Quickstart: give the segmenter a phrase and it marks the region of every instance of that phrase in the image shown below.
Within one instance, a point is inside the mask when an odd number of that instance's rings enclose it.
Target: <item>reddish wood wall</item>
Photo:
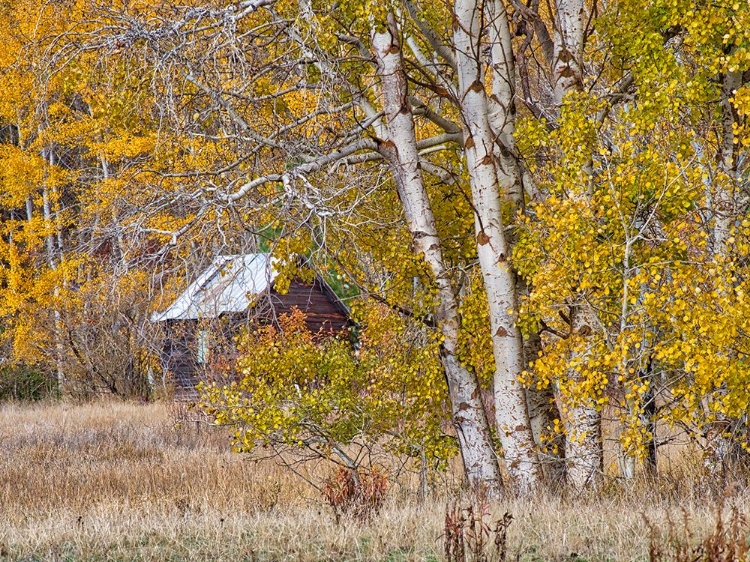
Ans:
[[[317,281],[311,284],[307,284],[297,281],[292,281],[287,293],[282,295],[272,290],[270,298],[275,317],[290,313],[293,307],[299,308],[306,316],[306,323],[312,334],[320,331],[338,333],[349,326],[350,322],[346,312],[329,289]]]
[[[335,334],[345,330],[351,325],[346,309],[328,287],[317,280],[312,283],[292,282],[287,293],[282,295],[273,290],[267,295],[261,298],[254,309],[216,322],[216,332],[225,332],[224,339],[230,342],[235,331],[252,322],[275,322],[280,315],[290,313],[295,306],[305,313],[308,329],[313,333],[321,332]],[[178,397],[195,398],[194,385],[207,376],[204,367],[197,362],[197,348],[196,333],[198,329],[198,320],[184,320],[182,321],[168,321],[167,326],[167,335],[162,356],[163,366],[171,375]]]

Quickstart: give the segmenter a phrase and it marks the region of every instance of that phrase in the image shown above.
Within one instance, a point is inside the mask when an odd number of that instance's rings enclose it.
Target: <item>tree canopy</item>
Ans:
[[[499,494],[505,486],[524,494],[563,479],[576,488],[599,486],[603,472],[602,411],[617,417],[622,475],[631,476],[637,460],[656,469],[657,422],[685,428],[705,449],[708,470],[735,461],[747,445],[748,370],[746,290],[750,233],[747,197],[750,91],[750,6],[731,0],[558,0],[350,1],[339,4],[309,0],[190,1],[186,3],[11,0],[0,12],[2,92],[0,96],[0,328],[7,362],[34,366],[69,388],[102,388],[121,394],[146,392],[148,374],[159,370],[156,329],[148,314],[165,306],[215,255],[271,249],[277,261],[279,289],[306,267],[347,284],[350,305],[363,326],[361,356],[339,342],[321,343],[290,320],[245,335],[235,383],[207,388],[206,403],[218,421],[239,423],[238,447],[249,448],[285,427],[279,443],[301,446],[394,436],[442,460],[456,441],[469,483]]]

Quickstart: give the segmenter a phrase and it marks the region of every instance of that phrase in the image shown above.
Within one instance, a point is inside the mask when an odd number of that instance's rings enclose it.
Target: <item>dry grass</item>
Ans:
[[[227,451],[227,432],[196,423],[174,428],[174,407],[163,404],[141,405],[117,402],[81,404],[0,405],[0,558],[19,560],[380,560],[385,561],[442,560],[446,490],[420,504],[408,486],[393,489],[381,513],[368,523],[334,522],[333,513],[315,490],[269,461],[254,463]],[[648,560],[649,520],[665,530],[667,517],[680,522],[686,516],[696,537],[709,531],[716,512],[717,488],[706,485],[684,462],[652,487],[641,481],[625,486],[613,481],[600,497],[549,497],[533,500],[510,500],[491,507],[490,519],[508,511],[515,516],[508,535],[509,560]],[[743,511],[748,504],[744,491],[736,491],[734,501]]]

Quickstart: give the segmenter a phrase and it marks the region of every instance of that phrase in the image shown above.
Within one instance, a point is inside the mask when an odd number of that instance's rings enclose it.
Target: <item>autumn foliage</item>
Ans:
[[[324,498],[333,509],[337,523],[343,515],[349,516],[361,521],[366,520],[377,514],[384,502],[388,488],[388,482],[386,473],[376,467],[368,470],[354,470],[341,467],[324,482],[321,489]]]
[[[629,478],[638,470],[657,471],[659,446],[676,431],[685,431],[703,452],[707,472],[725,476],[747,461],[750,366],[750,216],[749,212],[750,12],[747,2],[679,0],[430,1],[426,0],[326,2],[281,0],[129,2],[10,0],[0,10],[0,186],[0,366],[5,380],[31,372],[62,394],[108,393],[145,398],[169,387],[161,356],[163,331],[151,314],[166,307],[216,256],[268,251],[274,255],[275,290],[283,292],[294,277],[324,276],[346,301],[360,327],[354,337],[325,338],[304,331],[299,314],[248,328],[239,338],[237,364],[202,387],[202,403],[216,423],[233,425],[236,450],[259,449],[337,459],[349,471],[361,465],[358,451],[382,447],[423,467],[442,467],[459,451],[471,486],[529,494],[550,485],[600,489],[606,472]],[[604,447],[612,447],[620,460],[618,470],[604,466]],[[615,419],[610,439],[603,434],[603,414]]]
[[[260,447],[269,448],[281,456],[286,452],[314,458],[333,458],[348,470],[357,470],[372,458],[375,449],[383,447],[434,466],[446,462],[455,452],[452,438],[443,431],[445,420],[444,387],[435,347],[419,339],[426,337],[394,314],[377,306],[366,311],[362,338],[356,349],[345,335],[334,338],[308,332],[301,311],[280,317],[279,326],[270,325],[256,328],[244,335],[239,343],[240,355],[235,368],[226,378],[201,386],[201,405],[220,424],[237,426],[233,444],[236,450],[248,452]]]

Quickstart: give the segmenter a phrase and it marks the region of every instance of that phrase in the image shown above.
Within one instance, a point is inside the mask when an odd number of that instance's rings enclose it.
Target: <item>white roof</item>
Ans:
[[[224,313],[234,313],[243,312],[251,306],[256,296],[267,290],[271,285],[276,274],[271,265],[270,254],[258,254],[219,256],[164,312],[152,314],[151,320],[155,322],[169,320],[184,320],[206,318],[215,318]]]

